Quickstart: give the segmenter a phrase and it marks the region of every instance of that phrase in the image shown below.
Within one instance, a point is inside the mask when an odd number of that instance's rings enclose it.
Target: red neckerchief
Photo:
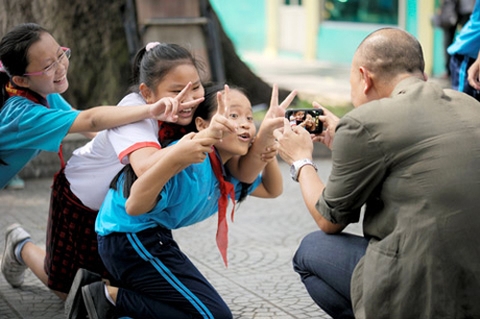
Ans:
[[[221,194],[218,203],[218,224],[216,238],[217,245],[219,249],[224,262],[226,267],[228,267],[227,255],[228,239],[228,225],[226,215],[226,211],[228,204],[228,194],[233,202],[233,206],[231,214],[231,218],[233,222],[233,220],[235,205],[235,190],[233,184],[229,182],[225,181],[223,174],[223,166],[219,159],[219,158],[214,147],[213,151],[208,154],[210,159],[212,168],[216,177],[219,182],[219,186]]]
[[[40,104],[48,108],[49,108],[49,106],[46,99],[41,96],[38,94],[30,90],[16,87],[13,86],[10,81],[5,85],[5,89],[9,97],[18,96],[23,97],[37,104]],[[62,145],[60,145],[58,153],[58,155],[60,159],[61,167],[63,168],[65,167],[65,163],[62,150]]]
[[[162,147],[166,147],[171,142],[175,140],[177,140],[184,136],[187,132],[187,128],[184,126],[172,123],[166,122],[158,121],[159,129],[158,135],[159,141],[162,146]]]
[[[46,100],[38,94],[30,90],[16,87],[13,86],[10,81],[5,85],[5,87],[6,91],[9,96],[9,97],[16,96],[20,96],[26,98],[31,101],[37,104],[40,104],[45,106],[48,107],[48,104]]]

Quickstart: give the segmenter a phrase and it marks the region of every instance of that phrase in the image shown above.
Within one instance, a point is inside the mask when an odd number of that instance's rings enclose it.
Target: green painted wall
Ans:
[[[325,22],[320,25],[318,34],[317,47],[317,58],[318,60],[330,62],[336,64],[350,65],[353,55],[361,41],[370,33],[378,28],[378,25],[368,25],[351,23],[333,22]]]
[[[418,33],[417,16],[418,12],[417,7],[417,1],[415,0],[407,0],[406,3],[406,17],[405,30],[409,32],[416,37],[418,37]]]
[[[211,5],[219,17],[225,31],[236,47],[237,51],[254,51],[263,52],[266,41],[266,22],[265,1],[253,0],[232,1],[222,0],[210,0]]]
[[[434,31],[433,47],[432,68],[432,76],[439,76],[445,74],[445,61],[443,45],[443,34],[441,29],[436,28]],[[406,0],[406,30],[418,38],[418,13],[417,0]],[[430,17],[427,18],[430,19]]]
[[[231,1],[223,0],[209,0],[220,20],[225,31],[234,44],[236,49],[239,54],[250,51],[262,53],[266,45],[266,1],[254,0]],[[382,25],[334,22],[325,22],[319,25],[317,39],[317,60],[343,65],[349,65],[356,49],[362,39]],[[433,75],[436,76],[444,73],[444,61],[441,29],[437,29],[434,33]],[[406,0],[406,18],[405,27],[407,31],[418,37],[418,22],[417,18],[418,10],[418,0]],[[281,56],[292,54],[286,52],[279,52]],[[299,53],[294,57],[302,58]]]
[[[444,53],[443,38],[443,34],[442,30],[437,28],[434,32],[434,43],[433,48],[434,46],[433,67],[433,71],[432,69],[433,76],[441,76],[445,74],[446,73],[445,62],[446,64]]]
[[[432,71],[434,76],[443,76],[446,72],[445,64],[446,64],[444,52],[443,39],[443,31],[439,28],[434,28],[434,45],[433,51],[434,49],[433,64],[433,69]],[[437,9],[441,5],[440,0],[435,0],[435,5]]]

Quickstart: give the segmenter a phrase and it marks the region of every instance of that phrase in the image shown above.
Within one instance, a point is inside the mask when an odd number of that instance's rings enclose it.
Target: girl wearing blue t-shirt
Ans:
[[[234,156],[247,154],[254,137],[256,129],[254,124],[251,105],[248,98],[238,89],[228,92],[228,86],[223,94],[217,94],[219,107],[216,114],[217,103],[207,96],[204,102],[209,107],[198,107],[195,118],[196,128],[206,135],[202,143],[214,146],[204,161],[177,171],[178,157],[184,153],[185,137],[172,146],[170,151],[137,179],[129,165],[115,179],[97,217],[96,228],[99,244],[99,252],[106,267],[121,288],[116,288],[97,282],[82,287],[83,298],[90,318],[106,318],[126,316],[136,318],[231,318],[232,314],[226,304],[208,281],[182,252],[172,237],[171,230],[197,223],[215,214],[218,209],[219,221],[217,243],[226,264],[226,210],[229,200],[242,200],[247,194],[267,198],[277,197],[282,191],[282,177],[275,157],[271,159],[262,172],[252,184],[246,185],[233,178],[223,165]],[[218,134],[225,121],[235,124],[238,129],[235,133],[223,133],[222,139],[218,140]],[[271,136],[278,125],[272,121],[268,129]]]
[[[471,16],[467,23],[463,26],[461,30],[456,36],[454,41],[448,48],[448,53],[450,56],[451,85],[454,90],[464,92],[480,101],[480,92],[478,84],[478,64],[475,64],[471,70],[470,69],[479,56],[480,50],[480,1],[476,1]],[[475,73],[477,78],[474,80]]]
[[[16,26],[1,39],[0,46],[0,149],[0,189],[4,187],[25,165],[41,151],[57,152],[64,137],[69,133],[83,133],[94,132],[149,118],[162,118],[171,113],[171,104],[166,111],[165,99],[152,104],[119,109],[112,106],[102,106],[83,111],[74,110],[60,95],[68,89],[67,74],[71,50],[60,46],[48,31],[36,24],[28,23]]]
[[[98,131],[150,118],[163,120],[176,115],[177,109],[190,107],[197,104],[203,99],[180,103],[172,97],[165,97],[151,104],[141,103],[136,106],[121,107],[105,106],[97,107],[84,111],[76,111],[59,95],[68,89],[67,73],[69,65],[70,49],[60,46],[48,31],[36,24],[28,23],[16,26],[3,37],[0,43],[0,189],[41,151],[58,152],[62,141],[67,134],[76,132],[91,136],[88,132]],[[37,265],[33,270],[45,284],[47,279],[42,263],[38,263],[38,256],[46,255],[44,250],[31,242],[29,234],[16,223],[7,229],[4,253],[1,264],[2,273],[13,287],[21,286],[24,278],[25,264]],[[21,253],[24,247],[30,247],[34,253],[26,255]]]

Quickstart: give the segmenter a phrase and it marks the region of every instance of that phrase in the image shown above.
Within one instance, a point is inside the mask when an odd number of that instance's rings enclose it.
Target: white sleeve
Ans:
[[[107,136],[116,153],[118,158],[122,164],[128,164],[128,155],[138,149],[145,147],[155,147],[159,149],[161,148],[158,138],[158,121],[154,119],[147,119],[133,123],[132,123],[107,130]],[[140,95],[136,93],[131,93],[124,98],[118,105],[119,107],[126,106],[142,105],[146,103]]]

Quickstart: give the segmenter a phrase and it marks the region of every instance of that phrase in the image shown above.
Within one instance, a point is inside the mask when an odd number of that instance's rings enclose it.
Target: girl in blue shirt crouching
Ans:
[[[90,318],[100,317],[105,318],[126,316],[136,318],[232,318],[231,311],[218,293],[181,250],[173,238],[171,230],[201,222],[219,211],[219,227],[217,233],[217,243],[226,264],[226,218],[225,213],[229,200],[240,201],[248,194],[259,197],[272,198],[279,196],[282,191],[282,177],[275,156],[270,160],[262,172],[251,185],[246,185],[233,178],[225,169],[223,165],[234,156],[247,154],[255,136],[256,131],[251,104],[245,94],[236,88],[229,91],[227,85],[223,92],[216,92],[212,97],[207,95],[203,106],[199,106],[195,117],[195,124],[203,138],[192,140],[192,134],[187,135],[169,148],[168,154],[137,179],[128,165],[116,178],[99,212],[96,223],[100,257],[120,288],[114,288],[99,281],[82,287],[82,293]],[[207,155],[204,161],[178,171],[175,162],[190,147],[203,147]],[[283,125],[283,120],[270,118],[268,112],[264,124],[268,122],[269,133],[274,144],[273,130]]]

